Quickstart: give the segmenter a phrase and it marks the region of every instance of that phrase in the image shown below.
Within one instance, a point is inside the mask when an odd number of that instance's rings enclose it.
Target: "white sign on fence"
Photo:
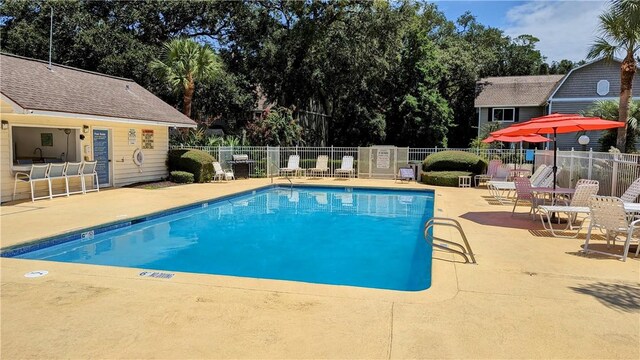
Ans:
[[[377,150],[376,161],[376,167],[379,169],[389,169],[390,165],[390,158],[391,150],[387,149],[379,149]]]

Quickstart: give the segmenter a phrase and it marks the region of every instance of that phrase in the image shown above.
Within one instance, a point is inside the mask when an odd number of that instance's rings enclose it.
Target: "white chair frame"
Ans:
[[[51,192],[51,184],[48,178],[49,164],[43,165],[38,165],[32,164],[31,169],[29,173],[18,172],[15,174],[14,185],[14,189],[12,199],[15,200],[15,195],[17,188],[17,183],[20,181],[29,183],[31,192],[31,198],[33,203],[36,200],[48,198],[48,199],[52,199]],[[49,189],[49,196],[36,197],[35,194],[34,184],[39,181],[46,181],[48,185]]]
[[[51,197],[65,196],[69,196],[69,189],[65,174],[66,172],[67,163],[51,163],[49,169],[47,176],[49,183]],[[53,186],[52,182],[55,180],[65,180],[65,192],[57,194],[53,194]]]
[[[92,161],[88,162],[83,162],[81,173],[81,178],[83,191],[83,195],[89,192],[98,191],[99,193],[99,180],[97,170],[96,171],[97,165],[97,161]],[[88,176],[92,178],[92,182],[95,181],[95,188],[87,190],[86,177]]]
[[[622,199],[616,197],[602,196],[592,196],[589,201],[589,206],[591,214],[591,219],[583,249],[584,254],[590,252],[603,254],[620,258],[622,261],[626,261],[629,249],[634,233],[640,229],[640,219],[631,221],[624,207],[624,203]],[[624,234],[626,237],[623,249],[623,255],[619,255],[602,251],[590,250],[588,248],[591,238],[591,234],[594,226],[604,231],[606,235],[607,246],[609,249],[611,240],[614,246],[617,234]],[[639,242],[635,254],[636,258],[640,252],[640,242]]]

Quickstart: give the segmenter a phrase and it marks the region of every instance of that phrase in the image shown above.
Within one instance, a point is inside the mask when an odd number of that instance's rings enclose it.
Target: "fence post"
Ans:
[[[573,168],[575,152],[573,147],[571,148],[570,163],[570,174],[569,178],[570,182],[569,183],[569,187],[573,187]]]
[[[334,175],[334,147],[335,146],[331,145],[330,156],[330,168],[331,172],[330,176],[333,177]]]
[[[588,171],[588,179],[592,180],[592,176],[593,158],[593,151],[590,147],[589,154]]]
[[[616,160],[614,156],[613,160],[612,177],[611,194],[609,195],[613,196],[616,196],[617,187],[618,167],[618,163],[617,158]]]

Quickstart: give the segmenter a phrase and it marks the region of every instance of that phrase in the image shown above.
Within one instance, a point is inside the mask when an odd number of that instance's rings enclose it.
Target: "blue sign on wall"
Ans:
[[[98,174],[99,184],[108,184],[110,179],[109,168],[109,130],[97,129],[93,129],[93,146],[94,160],[97,161],[97,165],[96,170]]]
[[[531,149],[527,149],[525,153],[525,160],[528,161],[534,161],[535,153],[535,151]]]

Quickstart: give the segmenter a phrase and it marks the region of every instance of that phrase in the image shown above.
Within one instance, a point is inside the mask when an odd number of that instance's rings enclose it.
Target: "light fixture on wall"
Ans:
[[[8,121],[4,120],[1,121],[1,126],[2,130],[7,130],[9,126],[9,125]]]
[[[83,131],[84,133],[88,133],[89,131],[89,126],[87,125],[83,125]]]
[[[581,146],[582,144],[582,151],[586,151],[586,147],[589,143],[590,142],[590,138],[586,135],[583,135],[578,138],[578,142]]]

